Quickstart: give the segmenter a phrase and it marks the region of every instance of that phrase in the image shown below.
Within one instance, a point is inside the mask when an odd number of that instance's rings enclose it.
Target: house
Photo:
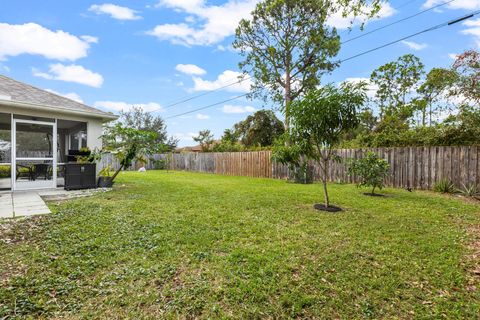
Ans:
[[[69,151],[76,150],[87,147],[91,150],[102,148],[101,136],[103,123],[118,119],[115,115],[88,106],[64,97],[0,75],[0,190],[24,190],[63,187],[63,171]]]
[[[174,150],[174,153],[188,153],[190,152],[199,153],[203,152],[203,149],[201,145],[199,144],[200,145],[191,146],[179,147]],[[212,148],[217,145],[221,143],[221,140],[215,140],[210,144],[210,148]]]
[[[174,153],[180,153],[197,152],[202,152],[203,150],[201,146],[202,145],[195,145],[197,146],[193,146],[179,147],[174,150]]]

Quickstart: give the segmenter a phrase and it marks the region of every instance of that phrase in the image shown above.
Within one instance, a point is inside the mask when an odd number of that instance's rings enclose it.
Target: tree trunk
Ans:
[[[112,182],[123,168],[123,165],[121,165],[114,174],[111,179]]]
[[[289,131],[290,121],[290,105],[292,100],[291,95],[291,81],[290,66],[288,62],[287,63],[286,67],[285,80],[285,125],[285,131],[287,132]]]
[[[325,207],[328,208],[329,206],[329,199],[327,187],[327,180],[328,164],[328,160],[322,160],[324,161],[323,170],[323,180],[322,178],[324,193],[324,199]]]
[[[324,197],[324,204],[327,209],[329,206],[329,199],[327,187],[327,183],[326,180],[323,180]]]
[[[372,190],[372,195],[376,194],[375,193],[375,185]]]
[[[431,128],[432,124],[432,106],[430,103],[429,114],[429,125]]]

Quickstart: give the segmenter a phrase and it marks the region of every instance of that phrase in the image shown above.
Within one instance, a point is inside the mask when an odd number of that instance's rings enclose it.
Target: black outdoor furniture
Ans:
[[[24,177],[28,179],[29,181],[34,180],[33,176],[33,172],[32,167],[28,166],[21,165],[17,164],[16,167],[16,180],[17,180],[22,177]]]
[[[49,164],[36,164],[34,165],[33,166],[33,180],[43,179],[44,180],[49,180],[52,176],[53,172],[52,171],[52,166]]]
[[[66,163],[65,166],[65,183],[64,188],[67,190],[85,189],[92,188],[96,188],[96,163]]]

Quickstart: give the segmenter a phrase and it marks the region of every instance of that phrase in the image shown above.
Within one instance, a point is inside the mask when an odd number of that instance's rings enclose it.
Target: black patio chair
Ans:
[[[24,177],[28,178],[29,181],[34,180],[33,172],[32,167],[23,165],[16,164],[16,182],[19,178]]]
[[[33,180],[37,180],[39,177],[45,179],[43,180],[48,180],[51,178],[52,174],[51,165],[49,164],[37,164],[33,165]]]

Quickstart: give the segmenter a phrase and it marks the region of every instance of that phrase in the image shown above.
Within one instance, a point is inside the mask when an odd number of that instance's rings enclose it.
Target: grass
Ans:
[[[121,175],[113,192],[51,205],[54,214],[32,219],[8,221],[0,225],[0,317],[25,318],[130,318],[134,319],[183,318],[374,318],[476,318],[479,313],[480,294],[473,286],[468,270],[475,262],[466,258],[470,253],[466,246],[471,239],[464,230],[480,222],[479,205],[431,193],[387,189],[385,198],[368,197],[352,185],[330,184],[332,202],[347,210],[339,214],[322,213],[312,209],[313,204],[322,200],[320,185],[299,185],[273,180],[174,172],[151,171],[145,174],[132,172]]]

